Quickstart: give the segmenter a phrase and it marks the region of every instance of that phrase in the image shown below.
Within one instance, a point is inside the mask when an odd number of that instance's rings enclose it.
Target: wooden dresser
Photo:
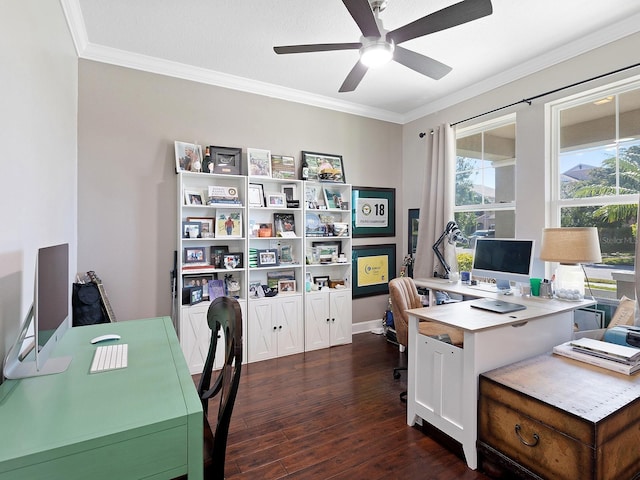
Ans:
[[[569,480],[584,479],[607,480],[622,480],[640,477],[640,374],[628,376],[548,353],[481,374],[479,380],[478,441],[479,466],[489,473],[497,473],[505,470],[516,473],[521,477]]]

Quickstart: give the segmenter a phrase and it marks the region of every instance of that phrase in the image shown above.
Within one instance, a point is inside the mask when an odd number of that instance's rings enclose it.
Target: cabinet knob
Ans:
[[[281,330],[282,329],[282,325],[281,325],[277,328]]]
[[[330,318],[327,318],[326,321],[328,324],[330,322]]]
[[[335,322],[335,318],[333,318],[332,317],[331,322]]]
[[[273,330],[276,331],[277,329],[276,325],[275,327],[274,325]]]

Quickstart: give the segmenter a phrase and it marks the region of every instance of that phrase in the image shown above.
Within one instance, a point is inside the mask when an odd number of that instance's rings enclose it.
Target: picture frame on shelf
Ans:
[[[212,274],[205,274],[203,275],[183,275],[183,287],[187,287],[194,288],[200,287],[202,290],[202,296],[203,300],[209,300],[208,282],[214,278]]]
[[[257,263],[258,267],[274,267],[279,265],[279,261],[276,249],[259,249],[256,251],[257,255]]]
[[[249,173],[249,176],[259,176],[270,177],[272,176],[271,165],[271,154],[269,150],[258,149],[254,148],[248,148],[247,153]]]
[[[293,156],[275,155],[271,155],[271,161],[272,177],[282,179],[296,179],[295,163],[295,159]]]
[[[287,294],[296,293],[296,281],[294,280],[279,280],[278,283],[278,293],[281,294]]]
[[[194,305],[199,303],[205,300],[204,295],[204,291],[202,287],[183,287],[182,292],[182,305]]]
[[[274,289],[278,289],[278,282],[284,280],[295,280],[295,271],[292,269],[285,269],[283,270],[278,270],[267,272],[267,287]]]
[[[262,184],[250,183],[248,189],[248,203],[250,208],[257,208],[265,206],[264,187]]]
[[[352,187],[352,237],[356,238],[367,237],[381,237],[388,236],[393,237],[396,233],[395,224],[396,220],[395,211],[395,188],[361,187]]]
[[[211,217],[187,217],[187,222],[195,222],[200,223],[200,233],[201,238],[213,238],[215,230],[214,228],[215,222],[215,218]]]
[[[185,265],[193,265],[197,264],[202,265],[206,265],[206,256],[205,247],[184,247],[184,252],[183,256]]]
[[[242,212],[238,210],[220,209],[216,209],[216,223],[215,238],[242,238]]]
[[[281,189],[281,193],[284,194],[287,202],[298,200],[297,184],[282,184],[280,188]]]
[[[341,155],[320,153],[316,152],[302,151],[302,162],[307,164],[309,171],[308,180],[335,183],[346,183],[343,162],[343,158]]]
[[[218,185],[210,185],[207,189],[207,205],[214,206],[232,207],[234,206],[239,207],[242,205],[239,197],[239,190],[234,186],[231,187]]]
[[[231,175],[238,175],[242,172],[240,171],[242,148],[234,147],[209,146],[212,167],[210,167],[211,173]]]
[[[186,206],[200,206],[204,205],[202,192],[198,190],[188,189],[184,189],[184,200]]]
[[[323,191],[326,206],[329,209],[342,209],[343,200],[342,197],[342,193],[339,188],[325,187],[324,186]]]
[[[279,193],[267,193],[267,206],[273,208],[286,208],[286,198],[285,194]]]
[[[202,226],[201,222],[190,220],[188,217],[187,221],[182,221],[182,238],[187,239],[202,238]]]
[[[243,256],[242,252],[236,252],[232,253],[227,253],[223,254],[223,262],[224,268],[229,269],[236,269],[243,268]]]
[[[260,298],[264,297],[264,292],[262,288],[262,283],[259,281],[252,281],[250,282],[249,283],[249,298]]]
[[[229,247],[225,245],[217,245],[213,246],[210,246],[210,264],[215,268],[220,269],[224,268],[224,257],[229,251]]]
[[[317,249],[321,252],[326,252],[325,255],[333,256],[338,257],[342,252],[342,243],[339,241],[317,241],[312,243],[312,248]],[[319,254],[322,255],[322,253]]]
[[[321,288],[326,286],[327,288],[329,285],[330,276],[314,276],[313,279],[313,283],[317,285],[317,286]]]
[[[294,263],[293,254],[293,250],[291,245],[281,245],[280,250],[280,264],[292,264]]]
[[[219,297],[222,297],[226,295],[225,284],[224,280],[220,279],[214,279],[209,281],[208,287],[209,291],[209,299],[212,301]]]
[[[294,214],[288,213],[274,213],[273,216],[274,217],[275,235],[277,237],[296,237],[295,222],[295,218]]]
[[[197,144],[178,141],[174,142],[176,165],[176,173],[183,172],[201,172],[203,160],[202,151],[202,146]]]
[[[358,245],[352,247],[352,297],[355,298],[386,294],[388,295],[389,291],[388,284],[390,279],[395,277],[396,267],[396,244],[383,244],[381,245]]]
[[[319,209],[322,207],[326,206],[324,194],[320,185],[315,185],[307,184],[305,187],[305,197],[306,207],[309,209]]]

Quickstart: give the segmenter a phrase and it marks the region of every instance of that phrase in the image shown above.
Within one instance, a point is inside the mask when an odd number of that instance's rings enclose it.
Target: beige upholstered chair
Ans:
[[[421,299],[414,282],[411,277],[399,277],[389,281],[389,289],[396,334],[398,343],[405,347],[408,347],[408,317],[407,310],[422,307]],[[447,327],[434,322],[419,321],[419,333],[428,336],[436,336],[445,334],[449,335],[451,342],[455,345],[462,345],[463,341],[463,331],[451,327]],[[394,378],[399,378],[399,370],[406,370],[406,367],[398,367],[394,369]],[[406,401],[406,391],[400,394],[401,401]]]

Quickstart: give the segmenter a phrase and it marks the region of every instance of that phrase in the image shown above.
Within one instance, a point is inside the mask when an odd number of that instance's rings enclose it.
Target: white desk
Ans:
[[[536,297],[527,298],[516,295],[506,296],[474,289],[460,284],[438,279],[415,279],[416,286],[459,294],[465,297],[500,298],[506,301],[527,305],[527,309],[507,314],[498,314],[471,308],[467,302],[454,303],[409,310],[407,424],[413,425],[421,418],[461,443],[469,468],[477,469],[477,454],[476,449],[477,425],[478,378],[480,373],[549,351],[556,345],[571,339],[573,331],[573,310],[592,304],[591,299],[575,303]],[[461,329],[464,333],[464,346],[460,348],[417,333],[419,320],[433,321]]]

